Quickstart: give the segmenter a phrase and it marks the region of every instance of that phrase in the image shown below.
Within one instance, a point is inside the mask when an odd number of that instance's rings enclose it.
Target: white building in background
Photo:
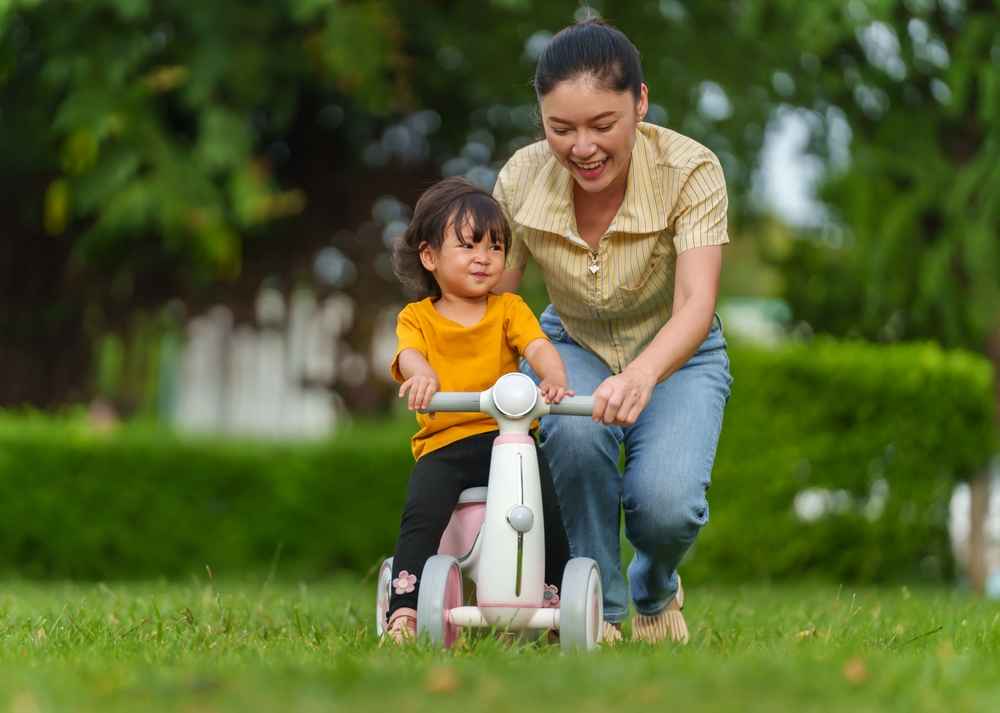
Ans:
[[[328,436],[344,414],[340,400],[332,388],[335,382],[358,383],[367,379],[367,360],[353,353],[343,339],[354,322],[354,304],[345,294],[335,294],[318,303],[312,290],[295,290],[288,304],[280,291],[263,287],[256,302],[257,325],[235,325],[230,309],[220,306],[189,322],[186,341],[180,352],[174,425],[184,432],[284,439],[322,438]]]

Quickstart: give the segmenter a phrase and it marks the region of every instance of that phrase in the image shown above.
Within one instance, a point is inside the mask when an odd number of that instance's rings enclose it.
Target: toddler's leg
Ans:
[[[417,609],[419,582],[425,562],[438,551],[440,540],[463,489],[470,486],[469,480],[476,467],[470,467],[470,456],[476,455],[476,445],[472,439],[464,439],[420,457],[412,470],[393,563],[393,584],[390,599],[389,614],[402,607]]]
[[[562,576],[569,557],[569,543],[558,500],[546,459],[539,449],[538,454],[539,470],[542,494],[545,535],[545,584],[561,587]]]

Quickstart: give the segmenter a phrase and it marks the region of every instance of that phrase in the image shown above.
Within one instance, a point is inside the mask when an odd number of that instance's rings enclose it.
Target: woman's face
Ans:
[[[604,87],[591,75],[583,75],[560,82],[539,101],[546,139],[555,156],[571,174],[580,188],[587,193],[598,193],[621,186],[626,182],[631,153],[635,142],[637,125],[644,117],[648,108],[648,92],[646,84],[642,84],[638,102],[630,91],[617,92]]]

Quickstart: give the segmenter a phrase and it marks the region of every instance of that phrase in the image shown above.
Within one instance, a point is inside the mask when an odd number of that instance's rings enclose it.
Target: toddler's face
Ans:
[[[432,272],[439,285],[443,295],[459,297],[467,299],[485,297],[498,283],[505,265],[505,251],[502,243],[493,241],[486,235],[477,243],[473,243],[474,227],[467,222],[460,231],[452,224],[448,225],[440,250],[435,250],[426,245],[421,252],[421,260],[425,268]]]

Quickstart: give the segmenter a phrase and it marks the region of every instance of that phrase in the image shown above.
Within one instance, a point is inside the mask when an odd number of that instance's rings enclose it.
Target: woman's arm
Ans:
[[[518,287],[524,271],[512,269],[507,269],[503,271],[500,279],[497,284],[493,289],[493,293],[498,294],[506,292],[515,292]]]
[[[620,374],[607,378],[594,393],[594,405],[593,418],[608,424],[630,425],[634,423],[647,403],[656,384],[665,379],[686,363],[705,339],[711,327],[716,305],[722,261],[722,246],[708,246],[686,250],[677,256],[674,297],[671,317],[642,352]]]

